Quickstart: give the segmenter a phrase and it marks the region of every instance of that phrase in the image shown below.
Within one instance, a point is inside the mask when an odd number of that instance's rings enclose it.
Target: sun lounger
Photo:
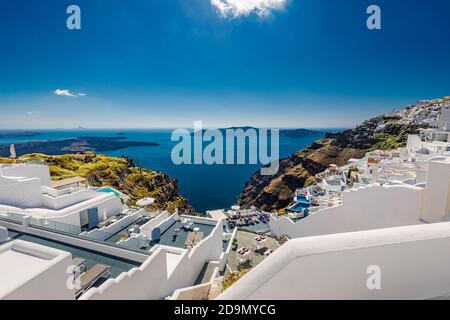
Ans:
[[[195,237],[195,233],[193,232],[189,232],[187,236],[187,238],[184,245],[185,245],[185,248],[190,247],[192,247],[194,243]]]
[[[93,267],[82,274],[80,276],[80,286],[81,288],[76,292],[76,296],[78,296],[87,291],[98,280],[106,273],[109,276],[107,277],[111,276],[108,266],[102,264],[98,264]]]

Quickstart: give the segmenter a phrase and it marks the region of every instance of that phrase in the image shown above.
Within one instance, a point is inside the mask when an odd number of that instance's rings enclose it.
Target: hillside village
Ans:
[[[450,98],[448,96],[440,99],[426,100],[419,101],[415,104],[406,106],[385,114],[370,119],[353,129],[337,133],[327,133],[325,139],[315,142],[311,145],[287,158],[280,160],[280,169],[278,174],[269,177],[261,176],[257,171],[248,181],[237,203],[244,207],[254,206],[266,211],[276,211],[284,209],[291,203],[297,189],[310,185],[314,181],[313,177],[327,169],[331,165],[341,166],[346,165],[349,159],[356,158],[362,158],[368,151],[395,149],[406,145],[408,134],[417,134],[424,129],[434,130],[438,128],[438,118],[442,111],[450,109]]]

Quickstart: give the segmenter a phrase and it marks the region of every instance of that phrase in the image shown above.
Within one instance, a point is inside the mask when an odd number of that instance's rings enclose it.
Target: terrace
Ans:
[[[230,272],[236,272],[244,269],[253,268],[264,260],[269,255],[264,255],[269,250],[274,251],[280,246],[275,238],[268,236],[264,236],[264,240],[257,241],[256,238],[258,237],[255,233],[239,230],[236,235],[238,250],[231,250],[228,258],[227,271]],[[238,249],[247,248],[248,251],[240,253]]]
[[[37,245],[32,243],[18,240],[14,240],[5,244],[0,247],[0,299],[12,300],[25,299],[66,299],[71,300],[75,298],[74,292],[66,283],[67,275],[65,271],[73,263],[69,253],[54,249]]]
[[[134,261],[127,260],[91,250],[48,239],[35,236],[19,232],[8,230],[10,240],[6,241],[21,240],[60,250],[68,252],[72,254],[72,259],[83,259],[85,268],[89,270],[89,269],[98,264],[102,264],[108,267],[112,277],[115,278],[123,272],[126,272],[135,267],[139,267],[142,263]],[[105,279],[100,279],[98,283],[94,286],[100,285]]]
[[[165,231],[161,235],[159,240],[153,241],[143,240],[137,237],[135,238],[131,238],[126,242],[119,243],[131,248],[143,250],[147,251],[152,249],[155,245],[159,245],[170,246],[180,248],[184,248],[189,235],[194,229],[198,233],[203,233],[203,238],[208,237],[211,233],[215,226],[216,225],[207,224],[199,222],[193,222],[191,229],[187,229],[183,228],[183,223],[179,220],[178,220],[173,224]]]
[[[260,233],[267,233],[270,229],[268,224],[269,220],[269,214],[267,213],[261,212],[255,208],[247,209],[242,209],[238,206],[234,206],[231,210],[225,211],[228,218],[228,222],[227,227],[231,229],[238,227],[243,230]]]

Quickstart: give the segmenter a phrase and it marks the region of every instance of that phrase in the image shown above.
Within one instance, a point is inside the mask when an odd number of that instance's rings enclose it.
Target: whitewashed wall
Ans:
[[[220,271],[224,271],[226,267],[227,261],[228,263],[228,258],[233,246],[233,241],[236,236],[238,229],[239,228],[235,228],[232,233],[230,237],[228,245],[226,251],[222,252],[219,259],[219,265],[218,267]]]
[[[167,249],[160,247],[154,251],[152,255],[138,268],[134,268],[126,273],[122,273],[118,278],[108,280],[98,288],[92,288],[80,298],[84,300],[127,299],[138,299],[143,300],[162,299],[171,294],[177,289],[190,286],[193,284],[205,263],[219,258],[222,250],[222,237],[223,223],[219,222],[209,236],[205,238],[191,250],[181,250],[180,259],[175,268],[169,275],[167,265]]]
[[[422,197],[424,190],[420,188],[412,186],[387,186],[371,185],[344,193],[343,205],[322,209],[307,217],[294,223],[293,221],[286,217],[275,217],[271,216],[269,224],[272,234],[277,237],[285,234],[292,238],[347,232],[407,225],[419,224]]]
[[[141,233],[148,238],[150,238],[152,230],[163,221],[169,217],[169,213],[166,211],[164,211],[156,217],[145,224],[141,226]]]
[[[75,295],[74,290],[67,287],[67,280],[71,274],[67,273],[68,267],[72,265],[72,257],[70,253],[39,245],[25,241],[15,240],[0,247],[0,256],[4,251],[12,250],[21,254],[33,256],[36,259],[40,259],[45,261],[46,266],[42,267],[43,262],[35,266],[36,274],[29,279],[22,279],[25,281],[9,292],[4,292],[0,286],[0,299],[11,300],[33,300],[37,299],[66,300],[75,300]],[[17,271],[20,272],[20,259],[17,263]],[[14,259],[7,264],[15,264]]]
[[[286,217],[275,217],[271,216],[269,224],[273,235],[277,237],[286,234],[291,238],[347,232],[419,224],[426,222],[442,222],[450,212],[450,162],[430,162],[426,189],[407,185],[381,185],[375,184],[344,192],[343,205],[322,209],[301,220],[294,222]]]
[[[276,300],[281,299],[422,299],[439,297],[450,293],[450,223],[435,223],[386,229],[294,239],[290,240],[218,297],[218,299],[233,299],[237,300],[250,299]],[[380,289],[369,290],[367,283],[375,273],[380,276]],[[373,269],[367,269],[371,266],[378,266],[380,272]]]
[[[421,217],[424,220],[428,222],[440,222],[445,216],[450,214],[450,163],[444,162],[430,162],[428,174],[428,179],[424,201],[423,213]]]
[[[2,175],[9,177],[37,178],[40,178],[40,185],[50,186],[52,185],[49,168],[48,166],[40,165],[25,165],[17,164],[19,165],[7,166],[2,167]]]
[[[4,205],[17,206],[23,208],[39,207],[43,205],[42,201],[40,180],[35,178],[20,180],[8,179],[2,179],[0,185],[0,205]]]
[[[42,195],[43,201],[44,206],[50,209],[55,210],[59,210],[78,203],[97,197],[98,193],[88,189],[84,189],[68,194],[64,194],[57,197],[53,197],[45,194]]]

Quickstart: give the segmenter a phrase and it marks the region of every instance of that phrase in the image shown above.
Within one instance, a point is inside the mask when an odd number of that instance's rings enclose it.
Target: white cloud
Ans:
[[[69,91],[70,90],[64,89],[58,89],[53,92],[53,93],[59,96],[73,97],[77,96]]]
[[[262,18],[269,16],[273,11],[282,10],[285,8],[288,0],[210,0],[212,5],[214,6],[222,17],[229,18],[237,18],[241,16],[247,16],[253,13],[257,15]]]
[[[74,93],[67,89],[57,89],[53,92],[55,95],[69,97],[74,97],[83,96],[83,97],[87,95],[86,93]]]

